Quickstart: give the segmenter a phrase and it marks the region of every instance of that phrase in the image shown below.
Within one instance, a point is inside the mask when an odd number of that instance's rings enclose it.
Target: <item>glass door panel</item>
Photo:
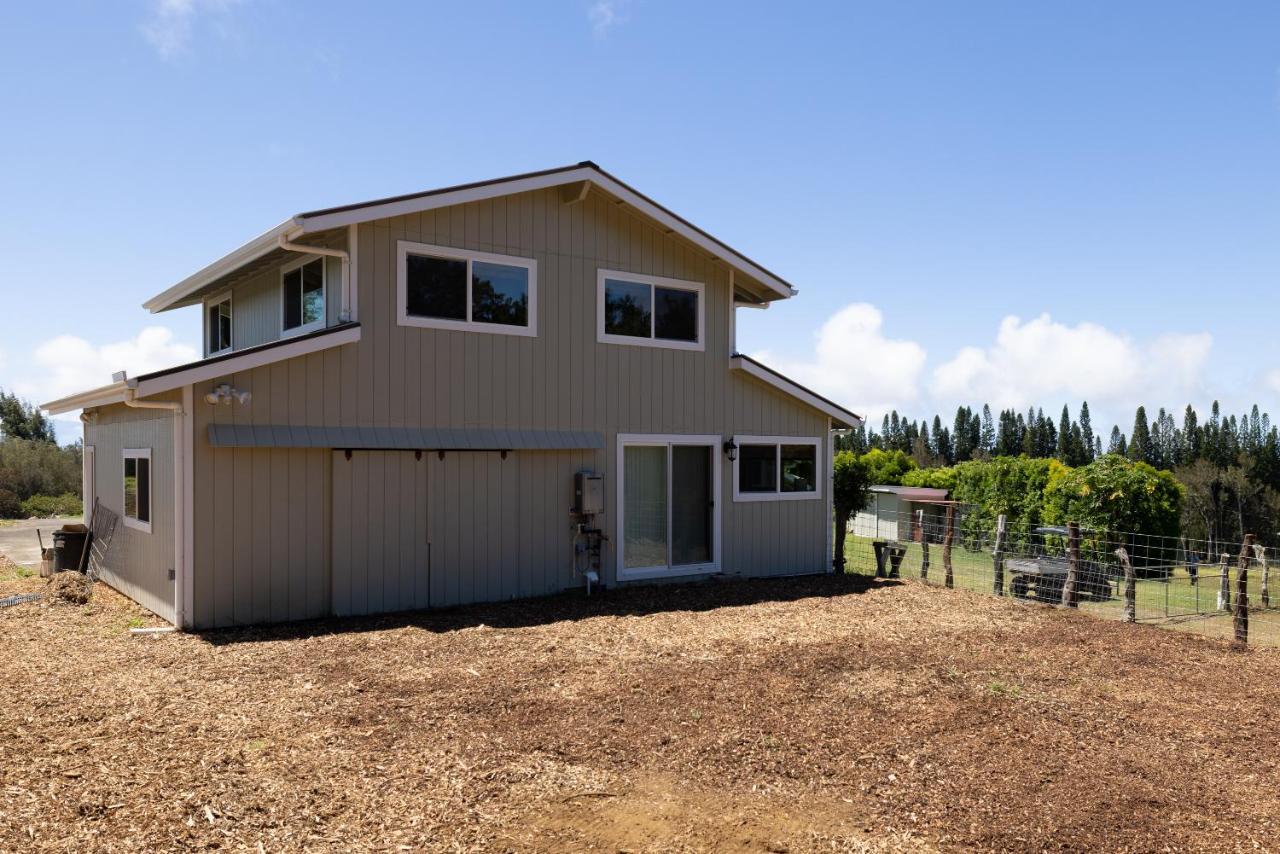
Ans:
[[[711,563],[712,559],[712,516],[713,510],[712,485],[712,447],[675,444],[672,448],[671,483],[671,566]]]
[[[668,511],[667,446],[629,446],[624,448],[624,538],[623,549],[624,567],[629,568],[665,567],[668,563]]]

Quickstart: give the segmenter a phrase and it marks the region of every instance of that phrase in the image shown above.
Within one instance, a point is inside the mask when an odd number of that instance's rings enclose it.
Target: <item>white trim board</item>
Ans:
[[[721,450],[723,437],[719,435],[651,434],[621,434],[616,435],[616,505],[614,515],[615,523],[616,555],[615,574],[618,582],[687,576],[716,574],[722,572],[722,475]],[[630,446],[669,447],[674,445],[710,446],[712,462],[712,561],[708,563],[687,565],[637,568],[625,568],[625,447]],[[671,484],[670,477],[671,455],[668,449],[668,491]],[[668,505],[668,537],[670,533],[670,509]]]

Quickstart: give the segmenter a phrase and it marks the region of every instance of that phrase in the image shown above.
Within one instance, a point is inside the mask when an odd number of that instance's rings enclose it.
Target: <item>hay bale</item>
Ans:
[[[73,571],[61,571],[54,574],[49,580],[49,597],[51,602],[58,602],[70,604],[84,604],[90,601],[93,591],[93,582],[84,574]]]

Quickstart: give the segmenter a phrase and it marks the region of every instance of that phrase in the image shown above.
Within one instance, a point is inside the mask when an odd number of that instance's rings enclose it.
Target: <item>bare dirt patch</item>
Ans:
[[[1280,838],[1280,797],[1274,792],[1280,744],[1271,716],[1280,705],[1280,652],[1235,650],[1224,643],[911,583],[892,585],[852,577],[629,590],[404,617],[192,635],[129,636],[144,612],[100,585],[88,606],[21,605],[0,610],[0,850],[343,849],[870,851],[922,850],[1117,850],[1274,848]],[[9,578],[0,569],[0,593],[42,589],[42,580]]]

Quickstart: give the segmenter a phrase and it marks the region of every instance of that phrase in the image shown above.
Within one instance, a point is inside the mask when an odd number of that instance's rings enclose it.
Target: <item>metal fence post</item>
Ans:
[[[1007,534],[1007,517],[1004,513],[998,516],[995,546],[993,554],[993,592],[998,596],[1004,596],[1004,553]]]

